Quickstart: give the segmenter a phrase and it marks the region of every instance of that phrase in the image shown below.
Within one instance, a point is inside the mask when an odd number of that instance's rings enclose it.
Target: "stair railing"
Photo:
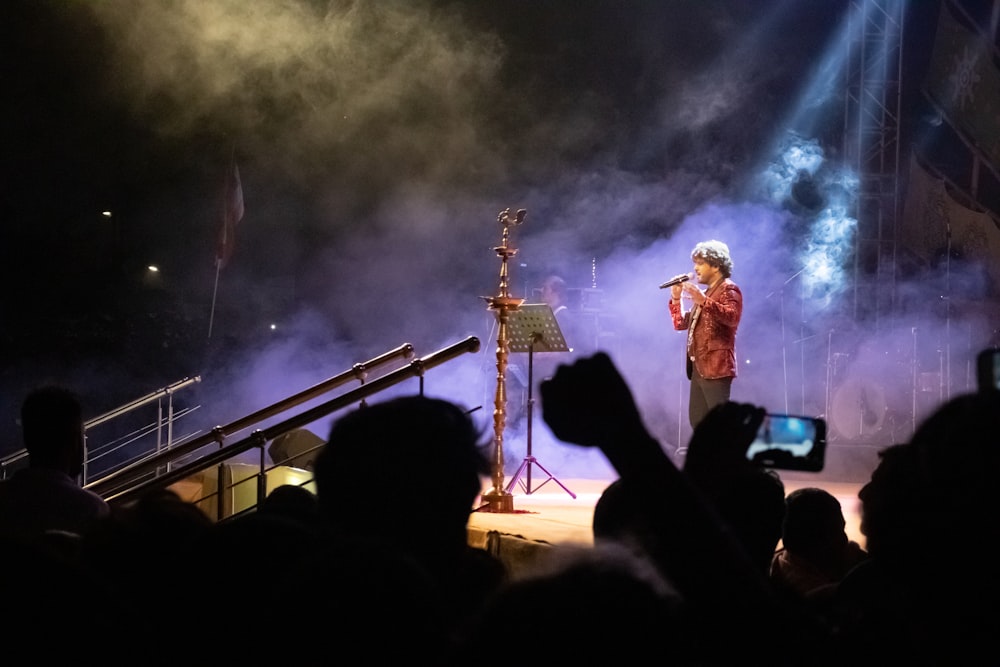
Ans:
[[[208,445],[215,443],[223,446],[227,437],[260,422],[322,395],[353,380],[364,382],[370,372],[395,360],[412,358],[414,351],[412,344],[406,343],[364,362],[354,364],[351,369],[338,374],[284,399],[240,418],[223,426],[216,426],[209,432],[176,445],[165,451],[155,452],[96,480],[89,482],[84,486],[101,495],[142,481],[144,477],[153,474]]]
[[[218,442],[221,447],[188,463],[149,478],[149,474],[179,455],[177,451],[164,452],[141,462],[129,470],[132,474],[126,478],[121,475],[88,486],[114,504],[127,502],[153,489],[165,488],[254,448],[260,451],[260,474],[257,480],[258,503],[266,494],[266,470],[264,462],[264,445],[276,437],[319,420],[342,408],[358,403],[407,379],[416,377],[420,379],[420,393],[423,393],[423,376],[426,371],[456,358],[462,354],[478,352],[480,344],[479,338],[472,336],[415,360],[361,386],[266,428],[254,431],[251,435],[229,444],[224,443],[225,433],[236,431],[262,419],[262,414],[270,415],[282,411],[273,406],[243,418],[226,427],[216,427],[211,434],[181,446],[183,455],[212,442]],[[311,391],[306,391],[280,403],[284,404]],[[145,479],[136,481],[136,477],[146,475]],[[220,497],[223,490],[219,484]]]

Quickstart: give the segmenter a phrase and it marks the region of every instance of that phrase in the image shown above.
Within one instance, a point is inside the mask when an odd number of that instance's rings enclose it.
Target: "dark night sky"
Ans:
[[[427,386],[473,408],[489,398],[495,332],[481,297],[498,291],[498,212],[509,207],[529,210],[513,239],[519,251],[511,276],[515,295],[528,295],[547,273],[560,273],[576,288],[602,288],[617,335],[615,350],[651,421],[668,440],[677,435],[675,394],[683,372],[658,282],[688,268],[690,246],[703,237],[727,234],[747,296],[772,309],[787,277],[795,273],[782,244],[795,245],[795,212],[771,208],[753,194],[754,179],[783,130],[781,124],[826,52],[849,3],[719,0],[534,2],[364,2],[175,0],[80,2],[9,0],[3,8],[2,213],[5,293],[0,305],[3,373],[7,410],[26,388],[48,378],[78,385],[95,413],[194,373],[205,377],[200,396],[213,423],[225,423],[408,341],[423,355],[472,334],[484,340],[484,352]],[[246,213],[237,230],[236,255],[216,279],[213,256],[225,165],[234,151],[241,173]],[[916,88],[931,40],[937,2],[919,2],[909,15],[904,123],[915,122],[924,111]],[[774,320],[746,327],[745,347],[754,352],[759,331],[762,360],[775,373]],[[833,120],[816,138],[835,153],[839,128]],[[746,392],[775,382],[748,371]],[[156,282],[144,270],[150,262],[163,268]]]

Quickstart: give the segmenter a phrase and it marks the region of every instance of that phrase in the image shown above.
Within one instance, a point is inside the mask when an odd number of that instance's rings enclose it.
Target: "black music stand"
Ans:
[[[547,352],[567,352],[571,349],[567,345],[551,307],[546,304],[521,304],[516,310],[510,311],[508,323],[508,344],[510,352],[528,352],[528,395],[526,456],[505,490],[509,493],[518,483],[528,496],[550,481],[554,481],[575,500],[576,495],[549,472],[532,454],[532,424],[534,400],[533,395],[533,357],[535,350]],[[531,469],[533,464],[548,476],[541,484],[532,490]],[[522,472],[525,476],[525,481],[521,481]]]

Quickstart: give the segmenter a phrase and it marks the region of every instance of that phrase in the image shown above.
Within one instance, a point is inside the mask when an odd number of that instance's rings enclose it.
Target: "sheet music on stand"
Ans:
[[[566,352],[570,351],[553,312],[549,304],[521,304],[516,310],[510,311],[508,323],[509,331],[508,343],[510,352]]]

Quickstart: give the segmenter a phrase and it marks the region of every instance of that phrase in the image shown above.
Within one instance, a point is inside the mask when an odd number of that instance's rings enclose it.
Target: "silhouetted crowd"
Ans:
[[[80,400],[64,387],[43,387],[24,397],[20,425],[30,464],[0,484],[0,548],[9,664],[267,664],[324,665],[400,661],[437,665],[477,664],[493,661],[564,664],[763,665],[791,666],[1000,664],[996,638],[1000,629],[1000,569],[996,563],[1000,509],[1000,390],[952,397],[920,424],[910,440],[884,448],[870,479],[859,492],[864,548],[849,538],[838,498],[820,488],[806,487],[787,494],[779,476],[744,456],[766,413],[756,405],[730,402],[715,407],[695,429],[681,470],[647,429],[627,384],[607,354],[598,353],[560,366],[540,387],[542,415],[556,437],[572,446],[599,448],[618,474],[593,509],[593,546],[554,544],[516,573],[497,556],[469,544],[468,523],[490,471],[491,444],[460,405],[416,394],[364,405],[336,419],[315,465],[316,493],[292,484],[274,489],[255,511],[218,522],[167,488],[124,504],[110,504],[78,483],[85,447]]]

